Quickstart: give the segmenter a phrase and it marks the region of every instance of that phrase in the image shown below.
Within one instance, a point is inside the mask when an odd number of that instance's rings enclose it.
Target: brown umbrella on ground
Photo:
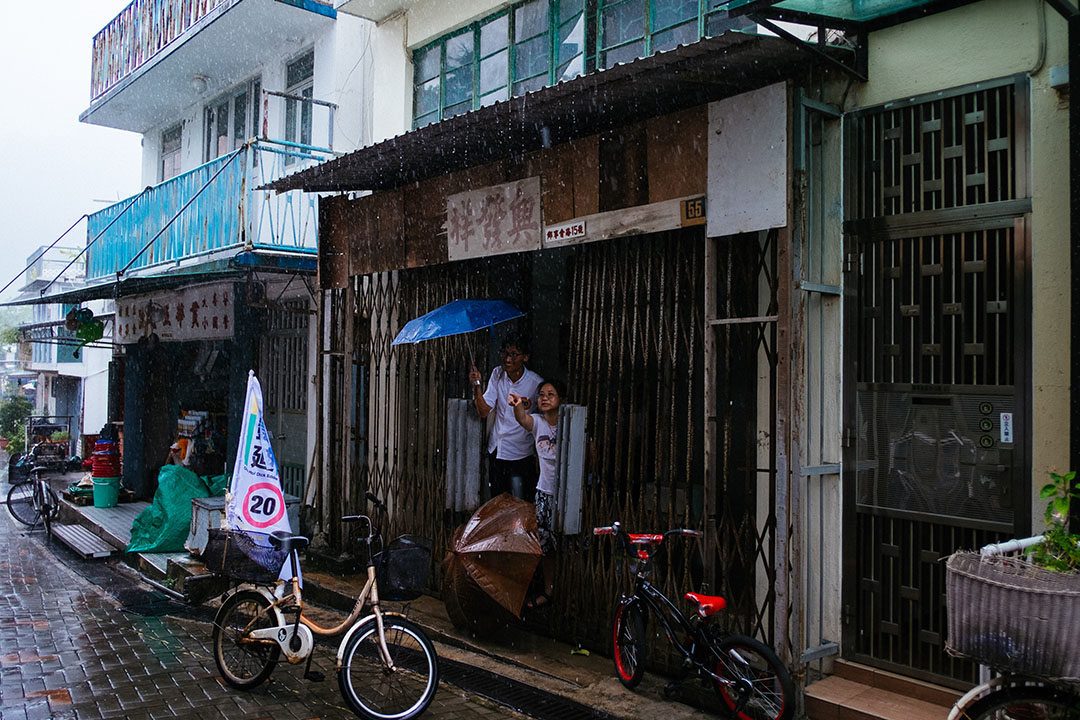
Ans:
[[[543,553],[539,540],[534,505],[505,493],[483,504],[465,524],[457,529],[445,560],[444,599],[451,619],[455,625],[482,631],[489,622],[498,622],[498,615],[507,613],[519,618],[531,580]]]

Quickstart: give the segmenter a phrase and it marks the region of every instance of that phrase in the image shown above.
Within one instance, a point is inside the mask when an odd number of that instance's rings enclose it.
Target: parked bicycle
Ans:
[[[307,538],[279,531],[268,535],[220,531],[213,531],[204,555],[209,569],[246,582],[227,596],[214,618],[213,637],[215,662],[224,680],[235,688],[250,689],[266,681],[282,654],[293,665],[306,660],[305,678],[320,681],[322,676],[310,669],[314,638],[343,636],[337,651],[338,682],[343,696],[356,714],[371,720],[407,720],[421,714],[430,705],[438,685],[438,663],[435,648],[422,630],[403,614],[382,610],[376,564],[394,566],[393,551],[384,549],[378,524],[365,514],[342,517],[346,522],[359,522],[364,533],[360,538],[368,548],[367,580],[347,618],[334,627],[322,627],[305,614],[301,590],[299,552],[309,543]],[[383,521],[386,516],[386,506],[369,493],[369,497]],[[282,582],[277,579],[286,559],[290,564],[290,581]],[[421,560],[426,578],[428,554]],[[362,617],[366,605],[371,613]]]
[[[687,592],[684,597],[696,605],[696,611],[688,619],[669,598],[648,580],[655,550],[671,535],[701,537],[701,532],[688,529],[673,529],[662,533],[628,534],[617,521],[610,526],[593,528],[594,535],[615,535],[617,549],[635,557],[637,561],[633,593],[622,597],[615,613],[613,633],[615,670],[624,686],[633,689],[642,679],[645,654],[647,621],[650,614],[659,620],[669,640],[683,657],[683,667],[713,686],[728,713],[741,720],[786,720],[794,715],[795,689],[789,673],[772,650],[754,638],[735,634],[726,634],[709,624],[709,618],[727,605],[723,597]],[[665,686],[665,694],[674,694],[681,679]]]
[[[33,467],[29,472],[29,479],[11,486],[7,495],[7,505],[10,513],[17,521],[32,528],[42,523],[48,534],[50,530],[51,522],[59,512],[59,501],[45,476],[46,470],[42,467]]]
[[[1027,616],[1033,616],[1032,623],[1041,624],[1046,617],[1017,606],[1024,592],[1023,582],[1012,582],[1003,590],[1005,607],[999,607],[993,569],[975,567],[975,563],[996,562],[1021,552],[1043,540],[1043,536],[986,545],[976,557],[973,553],[958,553],[947,562],[948,586],[947,599],[950,622],[949,643],[950,652],[985,663],[984,678],[991,674],[988,670],[1000,673],[975,687],[958,700],[949,713],[948,720],[1080,720],[1080,687],[1033,672],[1032,655],[1042,660],[1057,652],[1030,636],[1024,626]],[[1017,620],[1009,632],[1000,627],[1000,612],[1013,617],[1022,612],[1026,618]],[[977,592],[979,599],[972,612],[963,613],[965,606]],[[1024,567],[1022,562],[1007,560],[1017,568]],[[991,667],[999,662],[1011,665],[1007,668]],[[978,583],[984,583],[982,590],[974,590]],[[1074,653],[1079,651],[1071,647],[1066,651]]]

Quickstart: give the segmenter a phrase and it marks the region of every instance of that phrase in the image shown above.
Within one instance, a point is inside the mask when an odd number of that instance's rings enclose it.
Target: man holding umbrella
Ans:
[[[482,376],[475,364],[470,367],[469,379],[473,389],[474,403],[481,418],[486,419],[494,410],[495,419],[488,446],[490,461],[489,483],[492,497],[504,492],[509,492],[529,502],[535,502],[537,475],[533,437],[515,420],[513,407],[508,404],[510,393],[527,399],[529,408],[535,404],[542,377],[524,366],[529,358],[528,345],[520,339],[508,338],[502,345],[502,364],[492,370],[486,390],[481,386]]]

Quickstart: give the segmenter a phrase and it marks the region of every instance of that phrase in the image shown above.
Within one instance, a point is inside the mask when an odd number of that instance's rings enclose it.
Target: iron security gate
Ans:
[[[265,378],[263,382],[266,426],[271,435],[272,446],[285,492],[298,497],[303,497],[307,463],[307,395],[310,385],[308,369],[308,331],[310,315],[306,299],[285,301],[280,308],[266,311],[266,331],[261,341],[261,364]]]
[[[1011,79],[862,112],[850,123],[849,147],[855,147],[853,182],[858,219],[848,224],[847,336],[858,339],[847,350],[846,416],[845,455],[844,652],[853,659],[927,679],[958,684],[974,680],[974,668],[945,654],[944,556],[1028,529],[1028,333],[1025,320],[1029,315],[1026,161],[1026,83]]]

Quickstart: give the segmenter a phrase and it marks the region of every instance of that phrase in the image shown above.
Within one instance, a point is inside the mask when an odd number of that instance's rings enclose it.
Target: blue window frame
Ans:
[[[414,52],[414,127],[419,127],[578,76],[597,68],[604,69],[747,25],[745,21],[729,20],[727,13],[728,0],[525,0],[443,37]]]

